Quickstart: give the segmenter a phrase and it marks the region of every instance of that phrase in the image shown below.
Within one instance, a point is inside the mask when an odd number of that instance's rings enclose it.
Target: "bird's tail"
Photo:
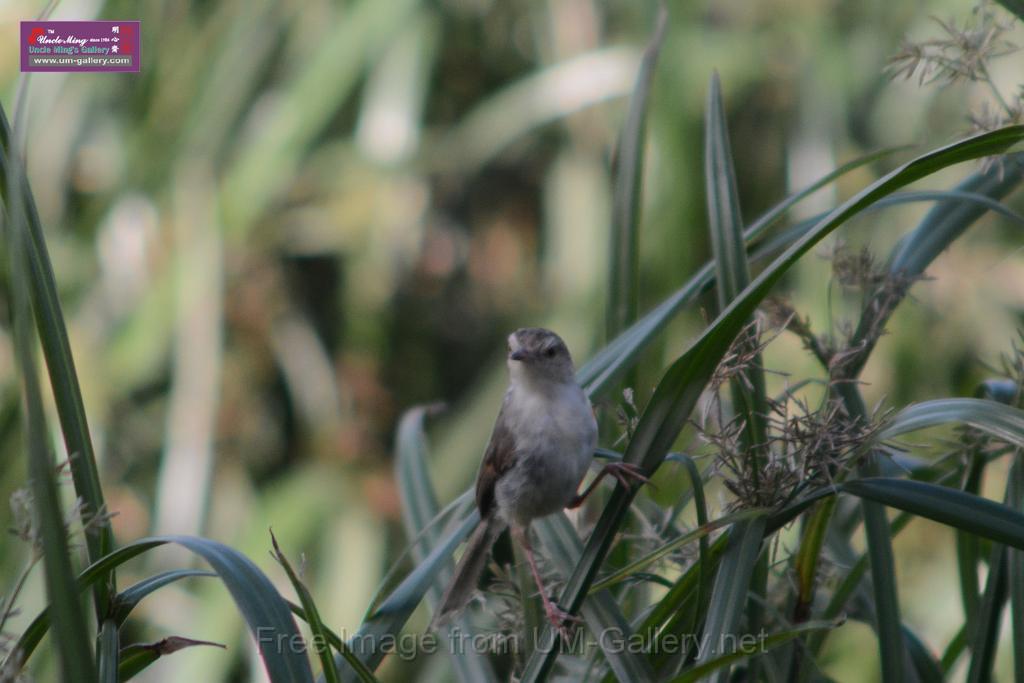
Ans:
[[[428,630],[432,630],[447,623],[457,614],[463,610],[471,598],[486,565],[491,548],[499,536],[506,529],[506,524],[495,515],[491,514],[477,525],[466,546],[464,553],[456,566],[454,575],[439,604]]]

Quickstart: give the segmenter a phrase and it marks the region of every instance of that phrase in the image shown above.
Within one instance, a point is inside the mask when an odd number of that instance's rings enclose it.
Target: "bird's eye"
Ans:
[[[549,358],[553,358],[554,357],[556,353],[556,349],[553,347],[549,347],[545,352],[545,356]]]

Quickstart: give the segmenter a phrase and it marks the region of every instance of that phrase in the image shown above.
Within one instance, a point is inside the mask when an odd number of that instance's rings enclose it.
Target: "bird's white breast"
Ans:
[[[514,385],[505,411],[516,441],[516,465],[500,479],[496,488],[496,496],[499,508],[509,519],[524,523],[534,518],[550,514],[565,507],[573,498],[591,462],[597,438],[596,424],[588,399],[576,384],[558,384],[535,390],[528,386]]]

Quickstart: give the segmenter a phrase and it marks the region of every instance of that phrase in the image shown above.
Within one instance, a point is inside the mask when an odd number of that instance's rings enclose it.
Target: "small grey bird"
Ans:
[[[558,335],[544,328],[518,329],[508,337],[508,361],[510,381],[476,480],[476,501],[481,520],[470,539],[432,621],[431,627],[444,624],[467,605],[479,580],[494,542],[507,527],[525,552],[548,617],[555,628],[563,629],[566,620],[575,620],[552,601],[545,590],[528,536],[531,521],[566,508],[579,507],[604,476],[612,476],[625,486],[648,481],[636,465],[615,462],[606,466],[581,495],[576,492],[592,461],[597,439],[597,425],[588,399],[576,381],[573,363],[566,345]]]

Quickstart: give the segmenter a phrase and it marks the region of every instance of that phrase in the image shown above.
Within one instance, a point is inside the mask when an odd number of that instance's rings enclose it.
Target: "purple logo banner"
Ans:
[[[21,25],[21,72],[139,72],[141,59],[140,21],[23,21]]]

